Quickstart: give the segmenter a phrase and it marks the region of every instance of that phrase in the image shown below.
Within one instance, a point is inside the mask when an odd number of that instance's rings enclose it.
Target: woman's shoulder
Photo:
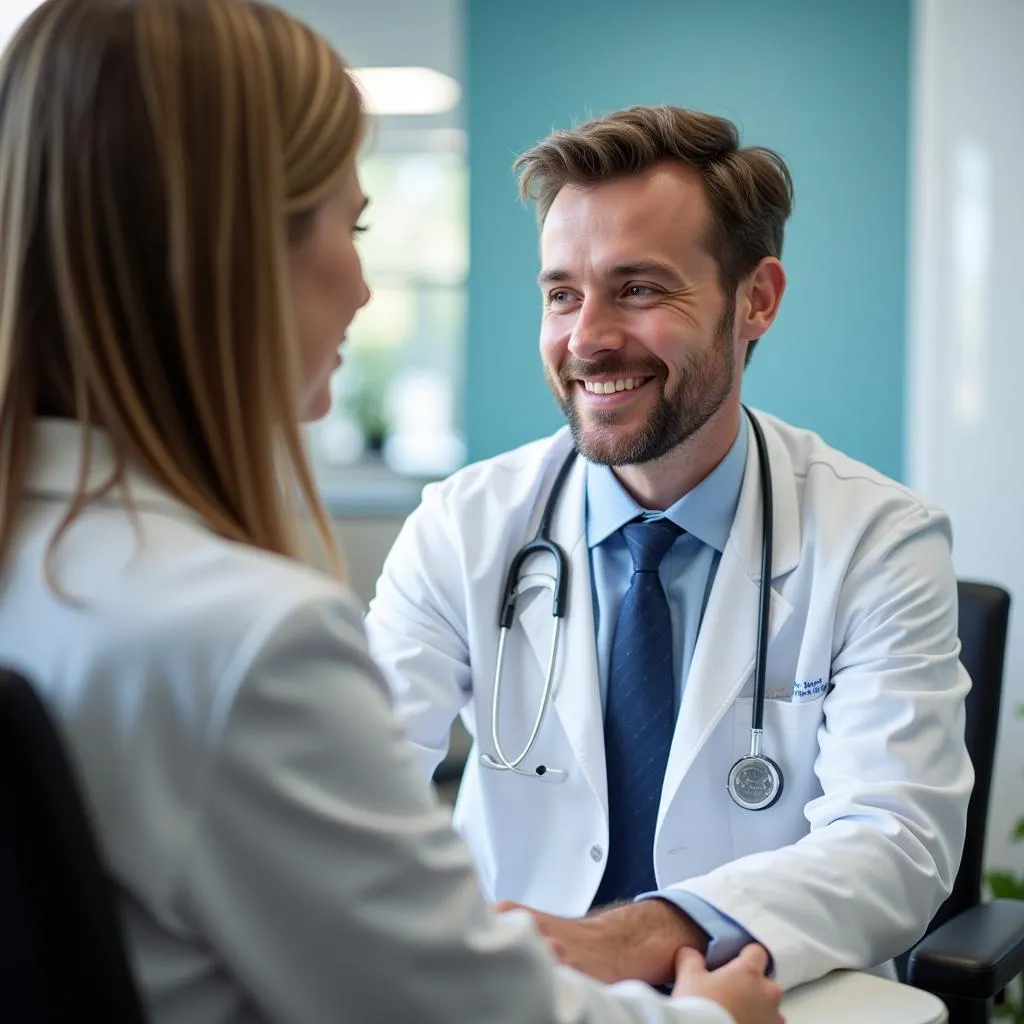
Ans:
[[[127,573],[123,599],[150,606],[146,632],[153,631],[172,648],[184,642],[196,652],[206,648],[242,656],[247,649],[252,656],[281,623],[307,620],[321,623],[340,640],[361,651],[365,646],[362,627],[363,605],[348,586],[309,564],[219,537],[194,523],[181,522],[144,524],[143,554],[134,572]]]
[[[259,668],[265,652],[281,631],[300,629],[331,649],[337,662],[366,663],[362,604],[346,585],[308,564],[220,537],[193,516],[160,507],[138,507],[132,515],[113,505],[87,508],[57,544],[53,563],[55,580],[69,601],[46,589],[37,571],[24,574],[50,612],[53,624],[76,650],[75,668],[102,689],[121,687],[124,674],[144,680],[145,700],[191,707],[198,714],[223,698],[225,686]],[[36,564],[54,527],[53,514],[38,523],[39,540],[26,552],[28,564]],[[52,660],[44,649],[29,661],[46,662]]]

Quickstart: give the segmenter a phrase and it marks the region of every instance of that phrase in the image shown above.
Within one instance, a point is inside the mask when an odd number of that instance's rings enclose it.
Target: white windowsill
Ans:
[[[355,464],[344,466],[329,466],[322,464],[316,465],[317,480],[322,500],[329,513],[336,518],[368,518],[405,517],[419,505],[423,487],[431,478],[411,477],[395,473],[380,458],[368,457]]]

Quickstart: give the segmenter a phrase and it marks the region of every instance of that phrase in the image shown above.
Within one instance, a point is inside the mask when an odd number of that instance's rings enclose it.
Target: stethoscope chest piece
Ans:
[[[772,760],[761,754],[748,754],[735,762],[729,773],[727,785],[730,797],[741,808],[752,811],[767,809],[776,803],[781,795],[783,787],[783,777],[779,766]]]

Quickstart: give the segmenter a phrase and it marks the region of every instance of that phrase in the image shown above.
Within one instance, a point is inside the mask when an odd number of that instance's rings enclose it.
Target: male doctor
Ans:
[[[736,128],[726,120],[676,108],[634,108],[552,135],[518,159],[523,194],[537,199],[541,229],[541,359],[569,430],[474,466],[427,490],[387,560],[366,626],[427,777],[445,754],[452,720],[459,712],[475,738],[456,809],[456,824],[474,854],[482,885],[493,900],[526,905],[563,959],[604,980],[668,981],[676,950],[690,945],[720,963],[754,940],[768,948],[777,980],[786,988],[836,969],[881,966],[916,942],[951,888],[959,864],[973,774],[964,743],[964,699],[970,683],[958,660],[956,593],[948,518],[902,486],[831,448],[815,435],[758,412],[770,474],[774,533],[770,578],[762,752],[778,769],[773,778],[759,759],[752,787],[726,788],[732,766],[750,750],[766,486],[754,427],[740,406],[743,367],[777,315],[786,280],[780,257],[793,186],[782,158],[767,149],[740,148]],[[537,585],[554,572],[550,554],[528,558],[514,621],[507,635],[496,709],[495,674],[506,571],[516,552],[535,535],[558,473],[573,448],[578,452],[554,506],[549,537],[567,556],[568,592],[548,701],[544,696],[553,626],[551,592]]]

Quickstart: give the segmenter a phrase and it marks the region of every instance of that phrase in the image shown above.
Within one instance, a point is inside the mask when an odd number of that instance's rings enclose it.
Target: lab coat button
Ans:
[[[591,858],[594,862],[599,862],[603,859],[604,853],[602,847],[598,845],[594,845],[590,849],[589,853]]]

